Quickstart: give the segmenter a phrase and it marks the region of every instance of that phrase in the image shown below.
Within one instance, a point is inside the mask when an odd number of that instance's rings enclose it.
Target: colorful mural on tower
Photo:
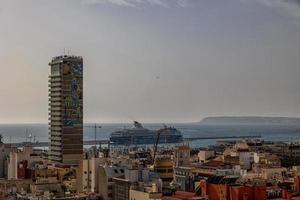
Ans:
[[[68,127],[82,124],[82,74],[83,72],[82,63],[67,63],[63,65],[64,81],[66,86],[67,87],[63,89],[66,91],[64,97],[65,103],[64,108],[63,125]]]

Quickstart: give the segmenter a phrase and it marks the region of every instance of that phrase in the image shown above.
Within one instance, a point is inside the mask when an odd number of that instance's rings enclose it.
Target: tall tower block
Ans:
[[[50,65],[49,88],[49,133],[50,145],[49,158],[52,162],[67,164],[79,164],[79,160],[82,158],[83,150],[83,61],[82,57],[65,55],[63,56],[54,57],[49,64]]]

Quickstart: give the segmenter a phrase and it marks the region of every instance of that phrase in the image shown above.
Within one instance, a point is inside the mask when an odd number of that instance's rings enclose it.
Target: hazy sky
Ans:
[[[29,122],[48,122],[48,86],[49,62],[53,56],[67,53],[84,56],[84,114],[85,122],[127,122],[133,120],[139,120],[143,122],[178,122],[197,121],[206,116],[233,115],[300,116],[300,0],[47,0],[0,0],[0,123]]]

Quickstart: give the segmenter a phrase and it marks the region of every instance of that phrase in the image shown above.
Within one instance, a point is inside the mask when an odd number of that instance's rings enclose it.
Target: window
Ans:
[[[53,65],[51,68],[51,75],[60,75],[60,67],[58,63],[57,65]]]

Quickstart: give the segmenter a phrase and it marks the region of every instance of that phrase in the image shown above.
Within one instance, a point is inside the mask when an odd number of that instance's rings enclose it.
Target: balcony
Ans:
[[[60,116],[56,115],[57,116],[52,115],[51,116],[50,115],[48,119],[51,121],[61,121],[62,120]]]
[[[60,133],[59,131],[63,130],[62,129],[61,127],[56,127],[50,126],[50,134],[52,132],[56,132],[56,131]]]
[[[53,112],[51,113],[49,113],[49,115],[48,120],[51,121],[52,119],[55,120],[61,120],[62,118],[60,117],[62,117],[60,113],[54,112],[56,113]]]
[[[61,83],[59,82],[52,82],[47,85],[52,88],[53,87],[60,87],[61,85]]]
[[[60,156],[63,154],[59,151],[57,151],[53,149],[53,150],[52,152],[52,147],[50,147],[50,154],[52,157],[52,155],[56,156]],[[60,148],[59,150],[61,150]]]
[[[55,130],[57,131],[52,130],[50,131],[49,132],[49,133],[51,136],[52,139],[52,136],[61,136],[61,131]]]
[[[62,76],[49,76],[49,82],[57,82],[62,80],[61,77]]]
[[[53,112],[51,111],[61,111],[61,107],[57,106],[59,107],[51,107],[50,106],[49,111]]]
[[[55,97],[51,97],[50,96],[49,101],[53,102],[51,101],[56,101],[60,102],[62,99],[60,97],[54,96]]]
[[[50,122],[50,125],[59,126],[63,125],[62,124],[61,122]]]
[[[55,145],[60,147],[51,146],[51,149],[54,150],[61,150],[61,147],[62,143],[60,142],[55,142],[51,141],[51,145]]]
[[[49,106],[61,106],[62,105],[61,102],[51,102],[50,101]]]
[[[62,75],[49,75],[48,78],[51,79],[55,78],[58,79],[59,78],[60,80],[61,76]]]
[[[61,88],[59,87],[55,88],[51,88],[50,87],[49,92],[60,92],[61,90]]]
[[[52,142],[53,141],[61,142],[62,138],[61,135],[57,134],[55,135],[53,134],[52,133],[50,138]]]
[[[49,95],[49,99],[51,99],[53,97],[60,97],[61,96],[61,92],[50,92]],[[49,89],[49,91],[50,91],[50,90]]]
[[[60,145],[56,145],[51,142],[50,145],[51,145],[50,148],[52,152],[52,150],[60,152],[61,150],[61,146]]]

